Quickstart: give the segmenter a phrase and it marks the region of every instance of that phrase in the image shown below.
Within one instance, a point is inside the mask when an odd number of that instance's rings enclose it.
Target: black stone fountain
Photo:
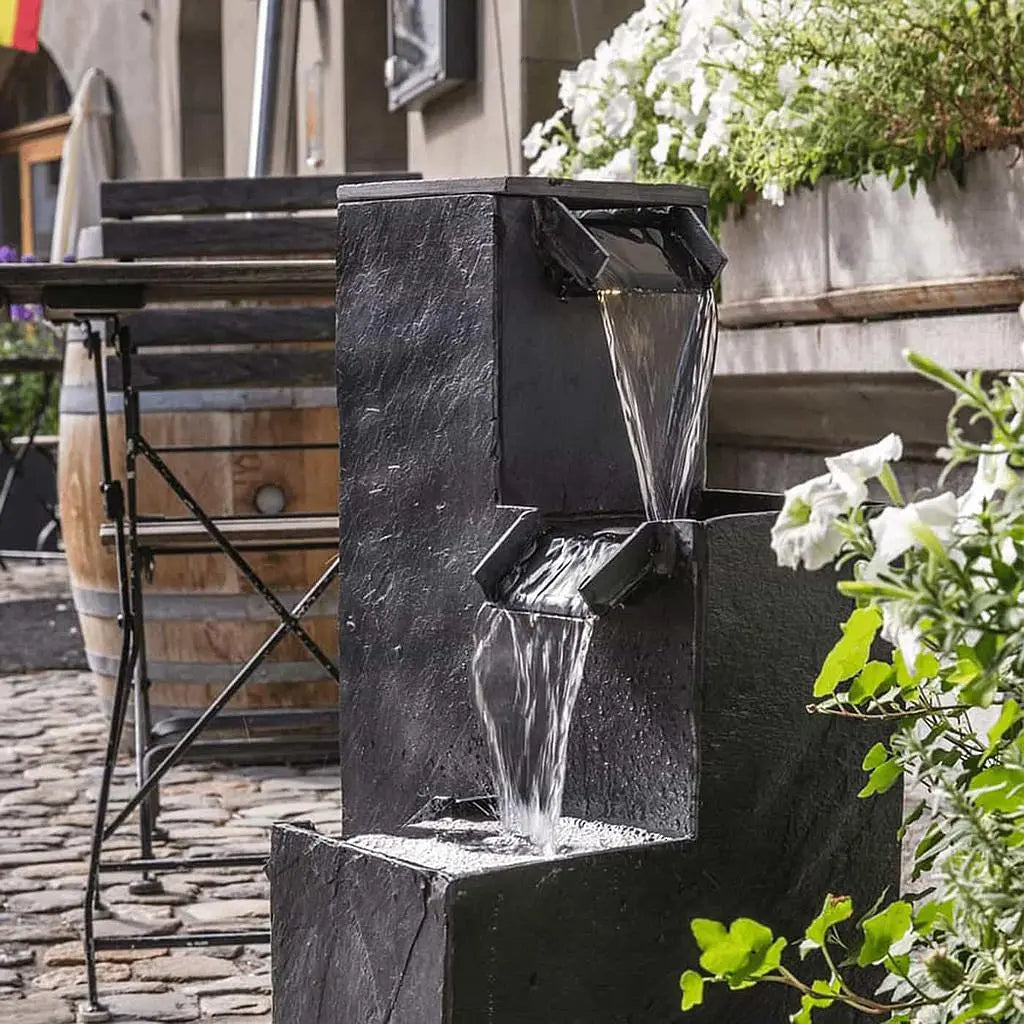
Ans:
[[[796,574],[776,567],[768,542],[778,498],[703,488],[703,402],[716,336],[712,284],[725,260],[705,228],[705,193],[685,187],[504,179],[350,185],[339,189],[338,388],[341,430],[341,782],[344,812],[337,837],[294,824],[274,828],[271,860],[275,1024],[656,1024],[680,1020],[678,974],[696,961],[689,920],[751,916],[797,936],[830,890],[868,902],[898,878],[898,798],[857,802],[863,752],[878,737],[806,712],[809,687],[846,611],[829,574]],[[774,1024],[793,1010],[784,990],[712,998],[691,1020]],[[495,812],[533,845],[497,828]]]

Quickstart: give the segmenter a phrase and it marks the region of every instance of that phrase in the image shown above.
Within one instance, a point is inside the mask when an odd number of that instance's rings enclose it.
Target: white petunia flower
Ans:
[[[560,126],[564,115],[568,112],[565,107],[557,111],[544,122],[536,122],[522,142],[523,155],[529,160],[535,160],[546,142],[549,134],[555,127]]]
[[[636,154],[632,149],[627,147],[618,151],[608,163],[597,169],[589,169],[581,173],[579,177],[584,180],[621,181],[634,181],[636,176]]]
[[[844,539],[836,523],[837,518],[849,510],[850,506],[844,494],[826,474],[788,489],[785,493],[783,507],[771,531],[771,545],[780,566],[796,569],[802,562],[808,570],[816,570],[832,561],[840,551]]]
[[[710,92],[710,87],[703,69],[699,66],[695,71],[690,87],[691,110],[694,115],[698,115],[702,112]]]
[[[532,161],[537,158],[545,141],[543,130],[543,122],[538,121],[534,123],[529,132],[522,141],[522,150],[524,155],[527,159]]]
[[[799,67],[793,61],[788,61],[779,68],[777,74],[777,82],[778,88],[785,100],[790,99],[797,90],[801,76]]]
[[[660,90],[666,86],[678,86],[692,79],[697,69],[697,62],[678,48],[667,56],[661,59],[652,69],[645,86],[645,95],[652,97]]]
[[[904,663],[912,672],[922,649],[921,638],[910,612],[910,607],[903,601],[890,601],[881,605],[882,621],[881,636],[900,651]]]
[[[837,456],[826,458],[825,462],[836,485],[845,491],[852,505],[859,505],[867,499],[867,481],[877,478],[886,464],[900,460],[903,452],[902,440],[898,435],[891,433],[886,437],[872,445]]]
[[[864,569],[864,579],[874,579],[887,566],[911,549],[923,546],[930,540],[935,540],[945,547],[951,542],[958,513],[957,499],[950,491],[940,495],[901,507],[888,507],[869,524],[875,545],[875,553]]]
[[[689,110],[669,93],[667,92],[654,102],[654,112],[656,116],[665,120],[674,122],[687,121],[693,118]]]
[[[668,124],[660,123],[657,126],[657,141],[650,151],[652,159],[661,167],[668,162],[671,145],[678,132],[675,128]]]
[[[563,162],[568,152],[566,144],[561,141],[556,141],[548,146],[540,155],[538,159],[529,167],[529,175],[544,177],[557,177],[563,172]]]
[[[608,101],[605,111],[605,124],[608,135],[613,138],[622,138],[628,134],[635,121],[637,110],[636,100],[626,92],[620,92]]]
[[[574,107],[579,86],[579,71],[564,69],[559,73],[559,100],[561,105],[571,110]]]
[[[834,74],[825,64],[820,63],[808,73],[807,78],[808,85],[816,92],[824,94],[831,90]]]
[[[1010,466],[1008,453],[986,453],[979,456],[974,478],[968,490],[959,500],[961,514],[965,516],[976,516],[981,512],[985,503],[992,500],[997,492],[1010,492],[1019,482],[1018,476]]]
[[[764,199],[777,206],[783,206],[785,203],[785,190],[778,182],[768,182],[764,187],[761,194]]]

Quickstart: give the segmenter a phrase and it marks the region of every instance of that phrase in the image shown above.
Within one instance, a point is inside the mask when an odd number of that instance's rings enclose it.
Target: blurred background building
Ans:
[[[295,94],[293,174],[413,169],[433,178],[522,172],[520,140],[534,120],[548,115],[556,105],[558,72],[581,59],[639,4],[631,0],[480,0],[474,5],[477,79],[429,102],[421,109],[389,112],[384,70],[388,54],[388,0],[296,0],[300,8]],[[38,55],[0,50],[0,115],[4,131],[19,130],[25,139],[58,139],[71,97],[89,66],[101,68],[111,85],[118,176],[126,178],[229,176],[246,174],[258,32],[258,0],[44,0]],[[36,174],[42,191],[20,195],[22,204],[38,208],[40,222],[45,221],[45,174]],[[54,142],[30,151],[29,161],[48,161]],[[9,136],[0,145],[4,157],[22,145]],[[14,176],[4,176],[4,220],[8,218],[7,198]]]

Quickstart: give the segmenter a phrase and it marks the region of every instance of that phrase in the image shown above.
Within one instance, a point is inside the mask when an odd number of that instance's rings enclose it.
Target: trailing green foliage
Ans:
[[[865,752],[862,799],[885,793],[905,777],[922,799],[911,816],[928,824],[914,854],[913,879],[921,891],[870,909],[858,920],[850,897],[830,894],[796,947],[753,922],[693,921],[692,930],[701,950],[700,971],[682,976],[683,1009],[699,1006],[708,983],[736,989],[770,980],[795,990],[792,1022],[807,1024],[818,1010],[841,1002],[873,1018],[906,1024],[957,1024],[1024,1021],[1024,443],[1024,375],[1014,374],[986,384],[977,373],[962,377],[918,355],[907,356],[914,369],[953,392],[943,479],[952,467],[975,464],[973,484],[959,498],[949,492],[904,502],[890,465],[903,447],[894,434],[869,448],[826,460],[829,473],[790,490],[773,533],[773,547],[783,565],[852,564],[853,578],[839,587],[858,603],[815,681],[813,713],[893,725],[892,737]],[[856,992],[849,971],[873,965],[884,968],[888,976],[876,992]],[[869,480],[881,481],[894,503],[883,509],[865,504]],[[869,660],[876,633],[894,645],[889,660]]]

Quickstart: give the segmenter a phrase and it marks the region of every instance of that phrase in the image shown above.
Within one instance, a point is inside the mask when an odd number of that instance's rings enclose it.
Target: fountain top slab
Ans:
[[[480,194],[530,198],[551,197],[561,199],[571,206],[643,206],[647,207],[668,206],[707,207],[708,193],[702,188],[680,185],[662,185],[530,177],[479,178],[372,182],[339,186],[336,193],[339,204],[372,200],[402,199]]]

